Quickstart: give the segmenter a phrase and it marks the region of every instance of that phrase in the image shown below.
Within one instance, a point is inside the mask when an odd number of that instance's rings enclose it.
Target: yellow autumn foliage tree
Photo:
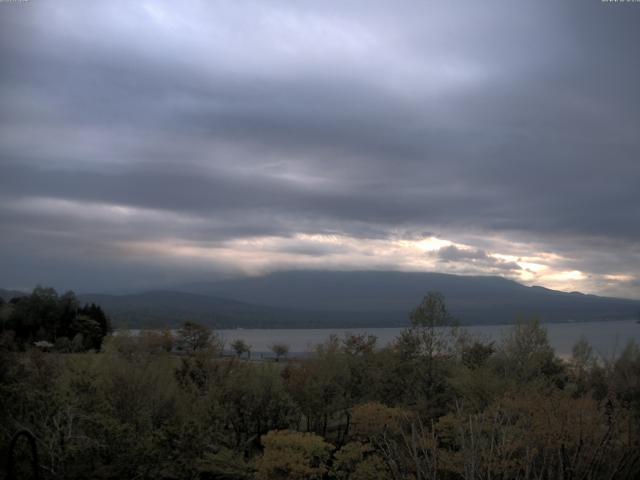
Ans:
[[[274,430],[261,437],[261,442],[264,448],[264,453],[256,462],[256,478],[260,480],[310,480],[321,479],[328,471],[327,465],[334,447],[315,434],[297,432],[289,430]]]

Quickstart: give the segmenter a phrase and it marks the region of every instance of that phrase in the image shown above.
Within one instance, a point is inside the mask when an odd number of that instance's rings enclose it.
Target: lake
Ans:
[[[292,354],[301,354],[310,352],[313,346],[323,342],[332,334],[342,335],[348,332],[356,334],[368,334],[378,336],[378,346],[386,345],[393,341],[403,328],[353,328],[348,329],[235,329],[219,330],[226,342],[227,348],[230,342],[236,339],[242,339],[251,346],[254,357],[271,353],[269,347],[275,343],[284,343],[288,345]],[[599,355],[605,358],[610,358],[620,353],[631,338],[640,344],[640,325],[634,320],[623,320],[621,321],[560,323],[545,324],[551,344],[559,356],[570,356],[574,344],[584,336]],[[478,335],[486,339],[498,342],[511,325],[489,325],[487,326],[468,326],[464,328],[472,334]]]

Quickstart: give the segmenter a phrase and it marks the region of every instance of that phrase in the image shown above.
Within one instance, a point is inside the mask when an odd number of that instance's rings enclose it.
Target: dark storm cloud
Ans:
[[[39,255],[60,256],[60,250],[93,252],[108,265],[118,259],[110,248],[115,243],[167,238],[211,244],[262,235],[293,239],[296,234],[336,234],[359,238],[393,238],[427,230],[457,241],[482,237],[518,242],[563,256],[562,268],[602,274],[629,274],[640,267],[640,160],[640,68],[636,62],[640,5],[587,2],[535,2],[525,6],[496,2],[416,2],[393,8],[382,2],[329,2],[196,4],[112,2],[102,4],[43,2],[0,4],[0,192],[4,255],[28,255],[25,245]],[[450,246],[440,252],[441,261],[484,263],[487,272],[517,270],[518,265],[488,255],[499,247],[495,240],[477,240],[469,251]],[[338,247],[299,244],[285,239],[280,249],[311,256],[331,255]],[[640,296],[628,280],[623,294]],[[13,276],[6,272],[0,281],[11,285]],[[460,257],[478,251],[485,257]],[[73,243],[59,236],[71,232]],[[135,211],[124,215],[117,207]]]

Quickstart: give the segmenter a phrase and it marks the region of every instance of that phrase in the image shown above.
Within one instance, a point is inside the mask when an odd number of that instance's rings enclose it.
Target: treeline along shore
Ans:
[[[411,314],[409,326],[391,343],[382,347],[372,335],[331,336],[306,358],[290,358],[284,341],[273,345],[273,361],[251,363],[251,346],[239,339],[229,345],[235,354],[223,356],[223,343],[217,332],[196,323],[186,323],[174,334],[167,330],[150,331],[140,335],[112,335],[108,317],[98,305],[79,305],[71,294],[59,296],[50,289],[36,289],[29,297],[0,304],[0,456],[11,461],[1,462],[0,478],[30,478],[33,454],[25,441],[11,442],[19,431],[28,431],[35,441],[37,474],[44,479],[432,479],[640,479],[640,348],[632,341],[614,358],[600,358],[584,339],[576,343],[570,358],[560,359],[549,344],[546,330],[535,319],[512,326],[500,341],[488,341],[456,326],[441,295],[429,292]]]

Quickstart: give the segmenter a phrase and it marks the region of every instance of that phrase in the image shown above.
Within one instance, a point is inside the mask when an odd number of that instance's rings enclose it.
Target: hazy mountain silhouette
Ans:
[[[187,320],[201,322],[219,328],[251,327],[260,328],[287,327],[295,323],[302,316],[308,319],[304,325],[314,326],[313,315],[306,312],[298,312],[293,310],[252,304],[210,296],[176,291],[157,290],[134,294],[117,295],[95,294],[86,294],[77,296],[81,302],[94,302],[102,306],[117,326],[126,326],[132,328],[145,327],[176,326]]]
[[[4,301],[8,301],[13,298],[23,296],[25,295],[25,293],[17,290],[9,290],[0,288],[0,296]]]
[[[182,286],[180,290],[203,294],[213,294],[225,298],[283,308],[292,308],[339,314],[348,320],[348,313],[370,314],[372,321],[394,324],[406,322],[408,313],[428,291],[436,290],[443,293],[452,313],[464,323],[507,323],[516,321],[520,316],[536,316],[545,321],[595,320],[632,317],[640,311],[640,301],[556,291],[541,287],[529,287],[501,277],[479,276],[465,276],[436,273],[361,271],[346,272],[324,271],[293,271],[275,273],[259,277],[251,277]]]
[[[117,326],[142,327],[175,326],[186,320],[203,322],[219,328],[248,327],[264,328],[275,327],[329,327],[400,326],[408,324],[408,314],[428,291],[438,291],[444,294],[451,313],[464,324],[512,323],[523,317],[536,317],[543,321],[554,322],[636,318],[640,309],[640,301],[555,291],[541,287],[528,287],[500,277],[466,276],[432,273],[356,271],[352,272],[293,271],[275,273],[259,277],[246,277],[229,280],[194,283],[167,290],[159,290],[121,295],[85,294],[77,296],[81,302],[94,302],[102,306]],[[7,299],[20,293],[0,290],[0,295]]]

